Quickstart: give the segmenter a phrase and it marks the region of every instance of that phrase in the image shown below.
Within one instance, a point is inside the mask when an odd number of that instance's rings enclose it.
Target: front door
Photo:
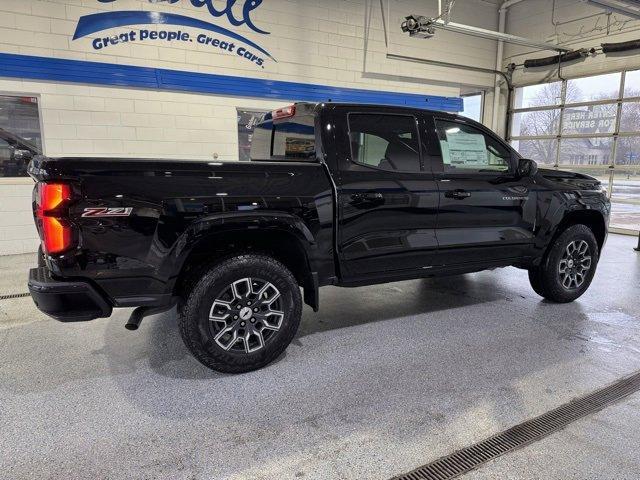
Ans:
[[[508,146],[489,131],[477,124],[451,117],[433,118],[431,146],[437,148],[433,169],[438,172],[436,176],[439,190],[439,211],[437,225],[437,237],[439,245],[439,261],[445,265],[477,263],[483,265],[494,262],[508,264],[516,261],[528,252],[532,245],[537,212],[535,189],[531,178],[520,178],[516,175],[517,155]]]
[[[420,133],[424,129],[419,115],[387,113],[378,107],[359,107],[355,109],[336,107],[334,119],[336,126],[336,154],[339,170],[336,180],[338,195],[338,244],[345,280],[357,281],[378,276],[400,275],[432,267],[437,249],[435,233],[438,199],[437,187],[432,172],[424,172],[421,152],[422,144]]]

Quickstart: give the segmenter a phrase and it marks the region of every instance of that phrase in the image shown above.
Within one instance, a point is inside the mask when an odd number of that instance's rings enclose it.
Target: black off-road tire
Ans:
[[[539,266],[529,269],[529,280],[534,291],[546,299],[558,303],[566,303],[574,301],[586,292],[590,285],[594,276],[599,258],[599,247],[591,229],[584,225],[578,224],[569,227],[556,238]],[[587,243],[589,256],[591,257],[591,265],[589,270],[584,276],[584,280],[580,286],[573,288],[567,288],[562,283],[562,279],[559,269],[561,260],[568,246],[575,241]]]
[[[266,255],[246,254],[227,259],[208,268],[202,269],[187,285],[178,309],[178,324],[181,335],[188,349],[201,363],[213,370],[224,373],[243,373],[262,368],[274,360],[284,352],[296,334],[300,321],[302,309],[302,300],[299,286],[291,272],[281,263]],[[254,352],[226,350],[215,341],[215,333],[211,333],[211,321],[209,317],[214,301],[232,283],[245,278],[259,278],[270,283],[277,288],[282,299],[281,307],[284,314],[280,328],[265,341],[263,347]]]
[[[545,292],[542,285],[542,281],[540,271],[541,273],[541,268],[532,268],[528,270],[528,274],[531,287],[532,287],[536,294],[543,297],[545,296]]]

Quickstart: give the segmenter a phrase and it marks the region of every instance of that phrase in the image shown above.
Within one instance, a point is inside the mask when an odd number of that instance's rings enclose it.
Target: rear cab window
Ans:
[[[414,172],[421,172],[420,149],[420,141],[415,117],[411,115],[367,113],[348,113],[349,139],[352,159],[356,163],[383,170],[393,171]]]
[[[262,122],[255,127],[250,153],[252,161],[315,161],[316,155],[315,115],[311,114],[297,114],[288,118],[273,119],[273,113],[268,113]]]

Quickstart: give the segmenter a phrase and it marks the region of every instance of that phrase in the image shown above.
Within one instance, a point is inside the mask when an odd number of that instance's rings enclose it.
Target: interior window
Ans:
[[[27,167],[31,157],[29,149],[40,151],[42,150],[38,101],[37,97],[21,97],[0,95],[0,128],[17,138],[11,145],[4,140],[0,140],[0,177],[18,177],[27,175]]]
[[[386,170],[397,171],[420,171],[420,159],[418,134],[415,117],[406,115],[366,114],[349,114],[349,134],[353,161],[358,163]]]
[[[473,126],[450,121],[436,120],[437,130],[445,172],[467,172],[471,171],[480,172],[505,172],[509,170],[509,159],[511,155],[508,149],[503,146],[498,140],[486,134]]]

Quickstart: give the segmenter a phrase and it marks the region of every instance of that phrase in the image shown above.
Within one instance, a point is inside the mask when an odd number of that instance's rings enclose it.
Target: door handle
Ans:
[[[382,193],[372,192],[367,192],[369,193],[364,193],[362,194],[362,198],[369,201],[378,201],[383,200],[383,195]]]
[[[380,193],[353,193],[355,194],[351,194],[350,198],[355,201],[363,201],[382,200],[384,196]]]
[[[445,192],[445,197],[460,200],[471,197],[471,193],[467,191],[460,189],[455,189],[457,190],[452,190]]]
[[[354,193],[350,195],[350,203],[354,205],[378,205],[384,203],[384,197],[382,193],[372,192],[363,192],[359,193]]]

